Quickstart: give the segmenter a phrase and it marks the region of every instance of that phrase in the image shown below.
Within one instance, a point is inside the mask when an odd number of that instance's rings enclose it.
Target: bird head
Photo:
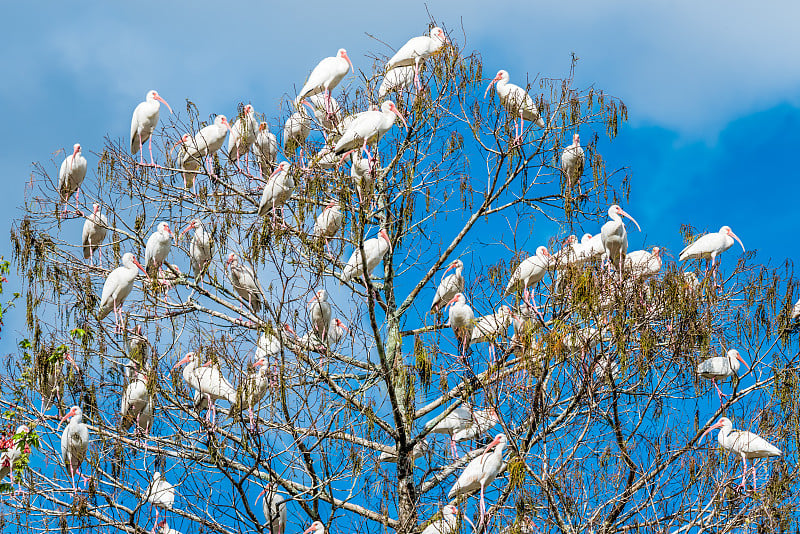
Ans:
[[[737,360],[743,364],[749,370],[750,368],[737,349],[731,349],[727,351],[727,356],[732,364],[733,362]]]
[[[319,521],[314,521],[302,534],[308,534],[312,532],[319,534],[324,534],[325,529],[323,524]]]
[[[392,113],[399,117],[407,131],[408,129],[408,125],[405,118],[403,116],[399,111],[393,101],[387,101],[382,104],[381,109],[382,113]]]
[[[267,122],[262,122],[264,121],[260,122],[258,127],[260,131],[268,131],[268,126]]]
[[[346,50],[344,48],[340,48],[337,53],[337,57],[341,58],[346,60],[350,67],[351,72],[354,72],[354,68],[352,63],[350,59],[347,54]]]
[[[641,232],[641,229],[638,223],[631,215],[626,212],[619,206],[615,204],[610,207],[608,213],[610,218],[615,219],[616,217],[623,216],[631,220],[637,227]]]
[[[507,71],[501,69],[497,73],[493,79],[490,82],[485,91],[484,98],[487,96],[489,91],[494,84],[500,81],[507,81],[509,77]]]
[[[195,356],[194,352],[190,351],[180,360],[174,365],[172,369],[174,369],[188,363],[192,361],[194,361]]]
[[[706,430],[700,437],[698,443],[702,442],[705,436],[713,430],[716,429],[722,429],[726,427],[731,428],[732,424],[730,420],[726,417],[722,417],[715,423]]]
[[[378,234],[379,237],[383,239],[387,243],[389,247],[389,251],[392,252],[393,250],[392,244],[388,234],[385,229],[381,229]]]
[[[238,257],[235,253],[231,252],[228,256],[226,263],[226,268],[227,268],[232,264],[238,264]]]
[[[170,113],[173,113],[170,106],[155,90],[151,90],[148,94],[147,96],[147,100],[150,101],[157,101],[162,103],[167,106],[168,110],[169,108]]]
[[[218,115],[215,119],[214,123],[218,125],[224,126],[229,130],[230,130],[230,126],[228,121],[225,115]]]
[[[75,143],[73,146],[73,155],[72,153],[73,159],[78,155],[81,153],[81,146],[79,143]]]
[[[724,226],[720,229],[720,233],[726,234],[727,235],[738,241],[741,246],[743,250],[743,252],[747,252],[742,242],[739,237],[735,234],[733,233],[732,229],[728,226]]]
[[[60,427],[61,423],[68,419],[70,419],[82,413],[80,408],[76,405],[75,405],[71,407],[71,408],[60,420],[57,429]]]
[[[575,133],[573,136],[573,142],[575,145],[579,145],[580,143],[580,138],[578,133]]]

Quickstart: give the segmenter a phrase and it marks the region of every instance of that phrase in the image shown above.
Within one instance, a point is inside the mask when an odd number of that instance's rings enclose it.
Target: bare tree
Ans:
[[[597,233],[610,205],[624,202],[630,185],[623,171],[608,171],[599,152],[603,137],[613,138],[628,111],[620,101],[595,89],[573,86],[574,58],[564,79],[499,74],[492,92],[479,54],[463,51],[451,32],[447,44],[421,64],[419,89],[411,71],[389,71],[406,85],[388,92],[408,127],[397,121],[380,140],[343,157],[335,150],[354,114],[384,103],[376,98],[387,57],[375,57],[372,71],[360,70],[333,91],[338,109],[321,94],[297,105],[290,94],[284,116],[262,122],[309,121],[310,135],[285,153],[290,165],[282,168],[266,148],[203,160],[196,132],[208,124],[188,99],[185,113],[163,114],[151,138],[159,165],[151,166],[130,153],[127,139],[112,137],[88,159],[96,166],[81,186],[84,214],[63,218],[55,164],[40,164],[12,234],[14,261],[26,287],[27,341],[5,362],[0,402],[12,425],[29,425],[6,449],[32,447],[14,466],[20,489],[5,485],[0,521],[5,531],[77,530],[140,532],[156,528],[155,513],[180,532],[280,532],[278,499],[285,499],[289,530],[298,531],[317,521],[331,531],[418,533],[448,503],[458,504],[479,533],[496,527],[531,532],[670,532],[787,531],[796,524],[797,354],[789,313],[796,284],[789,265],[774,270],[725,256],[721,290],[699,265],[658,262],[657,272],[609,268],[600,257],[571,258],[569,233]],[[737,489],[739,457],[720,455],[698,438],[722,414],[781,448],[785,456],[759,467],[760,488]],[[164,265],[143,265],[125,302],[101,301],[104,283],[128,252],[144,262],[148,240],[163,221],[171,246]],[[508,439],[495,480],[485,485],[486,517],[482,523],[476,491],[448,498],[464,466],[497,445],[499,432]],[[712,385],[695,374],[698,362],[737,347],[751,367],[721,387],[731,394],[718,409]],[[79,405],[91,440],[79,476],[63,466],[60,418]],[[464,270],[463,298],[452,304],[468,317],[455,336],[442,305],[430,307],[442,274],[458,258]],[[542,264],[544,277],[532,296],[506,289],[518,266],[541,244],[551,249]],[[93,203],[107,219],[107,238],[86,258],[78,236]],[[585,160],[562,167],[561,154],[580,131]],[[531,101],[516,100],[505,79],[522,84]],[[248,119],[255,102],[239,104],[238,120]],[[457,526],[446,508],[442,534]],[[221,376],[213,391],[193,392]],[[255,500],[263,488],[267,518]],[[355,268],[378,258],[380,269]]]

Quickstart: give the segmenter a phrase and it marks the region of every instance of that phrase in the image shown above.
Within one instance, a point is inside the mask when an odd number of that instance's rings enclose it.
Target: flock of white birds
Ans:
[[[522,294],[522,302],[516,311],[504,304],[492,315],[476,318],[464,294],[463,262],[457,258],[447,267],[429,310],[436,315],[448,309],[448,323],[457,338],[460,358],[466,357],[471,343],[489,342],[492,354],[495,340],[506,333],[513,322],[518,329],[523,318],[545,320],[535,300],[535,288],[548,272],[598,259],[615,275],[648,278],[658,273],[663,265],[660,248],[629,252],[624,216],[638,226],[637,221],[616,204],[608,208],[609,219],[596,235],[570,236],[561,251],[552,255],[544,245],[518,265],[507,284],[504,296]],[[360,200],[379,171],[369,148],[391,129],[398,117],[407,128],[406,120],[392,101],[387,100],[379,107],[344,117],[331,92],[354,66],[342,48],[336,56],[323,59],[312,71],[295,100],[297,111],[287,119],[284,130],[284,150],[287,156],[301,150],[315,119],[327,133],[325,147],[312,157],[317,165],[338,166],[348,158]],[[291,200],[296,184],[290,163],[277,161],[279,144],[266,123],[256,121],[254,107],[248,104],[232,127],[223,114],[194,135],[186,134],[175,144],[185,188],[193,190],[199,173],[215,177],[211,159],[228,138],[227,157],[236,167],[252,153],[260,173],[266,175],[258,208],[259,217],[271,217],[274,225],[285,225],[282,207]],[[217,365],[190,352],[176,364],[187,384],[195,390],[195,406],[206,407],[211,430],[216,420],[215,401],[223,399],[249,413],[251,428],[255,425],[254,410],[269,388],[268,358],[280,352],[285,337],[320,347],[340,341],[348,327],[333,316],[326,290],[318,290],[308,305],[312,331],[301,339],[287,326],[277,335],[262,334],[257,343],[254,371],[247,378],[246,399],[237,399],[237,392]],[[160,222],[146,244],[144,266],[129,251],[122,256],[121,266],[110,272],[104,283],[97,316],[101,321],[113,311],[118,333],[125,329],[121,309],[140,273],[169,287],[171,266],[163,270],[175,236],[169,222]],[[385,76],[378,92],[381,98],[410,86],[421,89],[420,65],[450,42],[441,28],[433,28],[429,35],[411,38],[387,63]],[[447,495],[449,499],[480,492],[481,522],[486,520],[484,492],[503,468],[507,435],[498,433],[484,451],[469,462]],[[499,422],[495,409],[480,410],[459,406],[436,418],[425,431],[449,435],[454,456],[456,443],[482,437]],[[550,127],[525,89],[509,83],[509,73],[501,69],[485,90],[494,89],[514,122],[514,143],[521,143],[526,121],[539,128]],[[127,429],[134,425],[146,432],[152,427],[154,412],[146,370],[133,363],[126,373],[128,382],[121,401],[122,428]],[[152,136],[158,124],[160,105],[170,106],[155,90],[132,113],[130,153],[140,155],[140,166],[153,166]],[[747,460],[782,454],[780,450],[753,433],[733,430],[731,421],[723,417],[702,435],[718,427],[720,445],[740,455],[744,464],[741,486],[746,485]],[[73,406],[60,421],[68,421],[61,438],[61,453],[76,492],[75,476],[86,458],[90,437],[79,406]],[[338,275],[341,282],[368,277],[392,248],[392,239],[386,229],[380,229],[377,236],[357,247]],[[232,287],[254,314],[262,310],[264,294],[256,272],[231,251],[224,262]],[[74,193],[76,215],[82,216],[78,195],[88,167],[77,143],[59,170],[58,191],[66,214],[68,201]],[[718,232],[702,236],[681,251],[679,260],[710,259],[712,276],[716,276],[717,256],[730,248],[738,238],[727,225]],[[189,249],[191,271],[200,283],[213,258],[210,234],[197,217],[180,234],[194,231]],[[82,238],[83,256],[93,264],[96,251],[102,265],[102,249],[110,224],[96,203],[85,221]],[[158,509],[171,510],[175,500],[175,488],[156,471],[142,498],[156,507],[156,526],[165,534],[174,532],[158,514]],[[744,359],[734,348],[725,356],[708,359],[697,366],[698,375],[713,380],[721,402],[723,395],[716,382],[735,375]],[[286,500],[270,482],[259,496],[272,534],[283,534],[286,524]],[[345,217],[336,201],[330,201],[318,216],[312,234],[327,241],[340,231]],[[568,188],[580,179],[586,159],[576,132],[572,143],[563,150],[561,164]],[[443,507],[441,518],[427,526],[423,534],[450,534],[457,524],[458,508],[450,504]],[[14,445],[0,456],[0,476],[11,475],[11,466],[19,457],[20,449]],[[597,330],[590,328],[569,342],[580,348],[597,339]],[[412,459],[425,455],[431,446],[423,439],[413,448]],[[315,521],[305,533],[324,534],[324,525]],[[397,461],[397,453],[383,452],[380,461]],[[20,426],[15,438],[21,444],[28,427]],[[687,282],[698,288],[697,277],[687,272]],[[141,329],[132,336],[135,344],[143,339]],[[144,144],[148,147],[150,163],[144,163]],[[752,467],[754,488],[757,475]]]

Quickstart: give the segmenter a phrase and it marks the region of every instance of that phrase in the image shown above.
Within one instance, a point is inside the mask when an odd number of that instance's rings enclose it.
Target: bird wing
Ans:
[[[729,439],[731,443],[731,449],[741,454],[744,454],[749,457],[757,457],[778,456],[783,453],[778,448],[771,444],[761,437],[748,431],[733,430],[729,434]]]
[[[463,291],[464,285],[464,278],[456,275],[456,273],[451,273],[442,279],[437,289],[431,305],[431,312],[435,312],[440,308],[447,304],[457,293]]]
[[[299,93],[296,99],[297,104],[306,97],[320,93],[324,89],[323,84],[332,76],[336,69],[338,61],[336,57],[328,57],[321,60],[311,72],[306,82]]]
[[[413,64],[416,57],[424,57],[429,53],[431,37],[427,36],[418,36],[412,38],[397,51],[387,63],[389,69],[396,67]]]
[[[472,460],[464,470],[448,494],[448,499],[452,499],[459,495],[468,494],[480,489],[480,479],[483,473],[482,455]]]
[[[88,218],[84,223],[82,231],[82,243],[84,259],[88,259],[90,256],[90,235],[93,229],[94,223]]]
[[[131,153],[134,155],[138,153],[140,146],[140,142],[138,133],[139,123],[140,125],[139,114],[141,109],[147,103],[143,102],[136,106],[132,116],[130,133],[131,149]]]
[[[697,367],[697,374],[704,378],[714,378],[727,377],[733,374],[729,359],[726,357],[713,357],[701,362]]]
[[[708,234],[702,236],[686,247],[681,252],[679,256],[679,262],[687,259],[691,259],[709,257],[711,253],[721,250],[724,246],[725,240],[721,234],[715,232]]]

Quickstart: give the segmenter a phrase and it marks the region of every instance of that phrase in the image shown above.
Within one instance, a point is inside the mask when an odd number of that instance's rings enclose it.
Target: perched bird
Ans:
[[[287,158],[291,158],[296,151],[298,147],[302,147],[310,132],[311,128],[311,118],[305,108],[301,106],[298,110],[290,115],[285,122],[283,133],[284,154]],[[301,152],[301,160],[302,158],[302,150]]]
[[[472,413],[472,419],[470,425],[453,433],[452,440],[456,443],[476,439],[485,434],[499,422],[499,418],[495,408],[490,408],[483,410],[477,410]]]
[[[259,283],[253,270],[249,267],[241,264],[238,257],[235,253],[230,253],[226,263],[229,273],[229,277],[235,290],[243,300],[245,300],[255,313],[259,313],[261,306],[261,299],[264,292]]]
[[[640,250],[634,251],[626,255],[623,266],[624,270],[638,277],[644,278],[652,276],[656,274],[660,271],[662,264],[662,260],[659,247],[654,247],[651,252],[644,250]]]
[[[500,70],[492,80],[486,90],[484,98],[489,91],[493,84],[496,84],[496,91],[501,102],[508,112],[514,117],[515,137],[515,143],[521,140],[524,129],[524,120],[533,121],[539,127],[545,127],[545,121],[541,118],[537,107],[530,95],[522,88],[508,82],[509,78],[508,72],[504,70]],[[519,124],[515,121],[519,117]]]
[[[447,304],[450,306],[448,323],[454,333],[458,343],[461,358],[464,358],[469,347],[472,331],[474,327],[475,321],[474,313],[471,307],[467,304],[463,293],[457,293]]]
[[[92,266],[93,262],[93,254],[94,250],[98,250],[99,258],[102,266],[102,250],[100,246],[103,242],[107,234],[108,224],[107,218],[100,211],[100,205],[95,203],[93,206],[93,213],[85,220],[82,232],[82,243],[84,259],[89,259]]]
[[[253,152],[258,162],[260,171],[264,175],[270,175],[276,163],[278,148],[276,136],[270,132],[267,122],[260,122],[255,137],[253,145]]]
[[[123,255],[121,262],[122,266],[115,269],[111,272],[104,283],[97,315],[98,319],[102,321],[113,309],[115,316],[115,323],[118,329],[122,328],[122,318],[119,309],[124,301],[132,290],[137,273],[137,268],[147,276],[145,269],[140,264],[132,253],[128,252]]]
[[[152,479],[143,494],[144,502],[149,502],[151,506],[156,508],[156,518],[155,522],[158,523],[159,509],[171,510],[174,504],[175,496],[175,491],[174,486],[163,478],[160,472],[157,471],[153,473]]]
[[[277,491],[274,483],[269,482],[256,499],[255,504],[257,504],[259,499],[263,496],[263,511],[271,534],[284,534],[287,521],[287,516],[286,497]],[[317,534],[324,534],[324,529]]]
[[[386,230],[382,229],[378,232],[378,237],[364,241],[361,248],[355,249],[351,256],[339,275],[340,283],[348,282],[354,278],[359,278],[365,273],[368,277],[381,261],[387,252],[392,251],[391,241]],[[363,247],[363,256],[366,261],[366,270],[362,261],[362,249]]]
[[[382,136],[391,129],[395,121],[395,117],[399,117],[407,129],[408,126],[405,119],[392,101],[385,101],[381,106],[380,111],[367,111],[360,114],[348,126],[334,147],[334,151],[338,156],[360,148],[366,153],[368,158],[373,158],[367,147],[368,144],[379,141]]]
[[[252,105],[248,104],[244,106],[241,117],[237,119],[230,130],[230,134],[228,138],[228,147],[227,154],[229,161],[235,161],[238,168],[240,156],[247,154],[255,141],[259,124],[255,117],[255,112]]]
[[[724,226],[716,233],[710,233],[700,237],[681,251],[679,257],[679,261],[684,261],[688,259],[705,259],[711,263],[711,268],[716,279],[717,266],[716,259],[718,255],[732,247],[734,239],[739,242],[744,252],[746,252],[745,248],[739,237],[734,234],[729,226]],[[707,262],[707,271],[709,270]]]
[[[471,409],[467,406],[462,405],[455,408],[439,422],[431,427],[430,423],[426,424],[426,428],[432,433],[447,434],[450,438],[450,444],[451,452],[454,458],[458,458],[455,441],[452,439],[455,434],[470,427],[473,423],[473,418]]]
[[[43,359],[44,367],[41,373],[37,373],[38,379],[39,392],[41,396],[41,411],[44,415],[53,405],[53,402],[60,397],[60,390],[64,380],[63,365],[68,362],[74,367],[76,374],[80,371],[79,367],[69,352],[67,351],[63,353],[63,361],[58,358],[59,357]]]
[[[455,259],[450,264],[443,274],[443,277],[437,289],[430,309],[430,313],[439,313],[456,294],[463,292],[465,285],[465,280],[463,274],[464,263],[459,259]],[[447,274],[451,269],[454,273]]]
[[[184,143],[184,149],[183,158],[180,163],[182,168],[186,167],[190,160],[195,160],[191,163],[199,167],[206,160],[209,175],[214,176],[215,174],[212,166],[208,163],[208,158],[212,157],[223,145],[226,135],[231,128],[225,115],[217,115],[212,124],[204,127],[194,136]]]
[[[430,446],[427,440],[423,439],[416,443],[412,449],[412,461],[425,456],[430,450]],[[397,449],[393,446],[393,452],[382,452],[379,457],[379,462],[383,462],[396,463],[398,460]]]
[[[445,43],[450,42],[442,29],[438,27],[435,27],[430,30],[429,36],[420,36],[412,38],[398,50],[386,64],[386,70],[389,71],[395,68],[414,65],[414,78],[415,84],[418,90],[422,88],[419,73],[421,62],[431,56],[439,52]]]
[[[240,404],[240,408],[247,407],[251,430],[255,428],[255,417],[254,410],[266,394],[269,387],[270,379],[268,375],[269,371],[266,359],[260,358],[254,361],[253,366],[253,371],[246,375],[243,385],[243,400]]]
[[[7,450],[0,452],[0,481],[8,476],[10,485],[13,485],[13,476],[14,466],[21,457],[24,450],[26,437],[30,430],[27,425],[19,425],[12,438],[11,443]]]
[[[314,521],[302,534],[325,534],[325,529],[323,524],[319,521]]]
[[[798,300],[793,307],[790,316],[791,320],[794,321],[800,318],[800,300]]]
[[[386,168],[381,168],[375,159],[357,157],[354,151],[351,155],[351,162],[350,175],[354,182],[359,200],[359,202],[363,202],[365,198],[369,198],[374,191],[376,179],[385,176],[388,171]]]
[[[354,70],[351,60],[349,58],[345,49],[341,48],[334,57],[327,57],[320,61],[312,71],[307,80],[295,99],[295,105],[299,107],[304,98],[324,92],[326,98],[330,98],[330,91],[337,86],[349,70]]]
[[[573,143],[565,148],[561,156],[561,167],[568,189],[580,182],[580,179],[583,174],[585,162],[585,155],[580,143],[580,138],[578,133],[573,134]]]
[[[390,92],[401,91],[415,81],[415,66],[407,66],[394,68],[386,72],[378,91],[379,98],[384,99]]]
[[[711,379],[716,390],[721,404],[725,396],[718,387],[717,380],[724,380],[738,374],[739,367],[741,362],[749,369],[748,365],[736,349],[730,349],[725,356],[719,356],[710,358],[698,364],[696,372],[701,378]]]
[[[754,465],[756,459],[782,455],[782,451],[754,433],[733,429],[731,421],[726,417],[722,417],[702,434],[698,443],[709,433],[715,429],[720,429],[718,436],[719,445],[726,450],[740,454],[743,464],[742,480],[739,487],[745,488],[747,472],[747,459],[752,459]],[[755,464],[752,468],[753,480],[753,490],[757,485]]]
[[[168,255],[171,248],[171,243],[173,238],[173,234],[168,223],[163,221],[157,224],[157,230],[150,235],[147,242],[145,252],[145,265],[149,275],[150,274],[161,281],[161,267]]]
[[[60,200],[65,203],[62,214],[66,213],[66,205],[70,196],[75,195],[75,200],[76,214],[81,215],[78,202],[80,187],[85,177],[88,165],[86,160],[81,153],[81,145],[77,142],[73,147],[73,153],[65,158],[60,165],[58,183],[58,188]]]
[[[587,261],[605,256],[606,252],[602,240],[602,236],[600,233],[593,235],[586,233],[581,240],[583,247],[582,251]]]
[[[345,324],[338,318],[333,318],[330,323],[327,333],[327,341],[329,345],[334,345],[341,341],[349,330]]]
[[[176,530],[169,527],[165,518],[163,520],[155,524],[153,531],[153,534],[155,534],[157,528],[161,528],[158,531],[159,534],[182,534]]]
[[[506,336],[507,331],[512,322],[513,313],[508,305],[501,305],[495,313],[480,317],[476,320],[471,333],[470,344],[485,342],[489,342],[489,351],[492,363],[495,358],[495,348],[496,342]]]
[[[486,509],[484,495],[486,486],[490,485],[499,473],[503,465],[503,451],[507,442],[506,434],[498,434],[481,455],[473,459],[464,470],[448,494],[448,499],[452,499],[461,495],[468,495],[480,489],[480,502],[481,524],[485,524]]]
[[[601,228],[601,236],[606,256],[614,267],[620,272],[620,279],[623,273],[620,269],[620,264],[624,259],[627,252],[628,241],[626,228],[621,218],[623,216],[629,218],[637,227],[641,232],[641,229],[635,219],[615,204],[608,209],[608,214],[611,220],[605,223]]]
[[[545,246],[539,246],[536,250],[536,254],[524,260],[517,266],[510,279],[504,292],[504,297],[517,292],[521,289],[523,293],[523,301],[534,309],[538,316],[543,320],[543,317],[535,302],[535,285],[539,283],[544,277],[547,272],[553,265],[553,258]]]
[[[121,428],[127,431],[134,422],[147,434],[150,428],[141,422],[140,417],[148,406],[152,404],[152,398],[148,390],[148,377],[146,373],[139,370],[126,388],[121,399],[120,410],[121,419],[120,424]]]
[[[236,402],[237,391],[223,376],[219,367],[209,360],[201,366],[197,365],[198,361],[194,352],[189,352],[172,367],[174,368],[184,365],[182,375],[187,384],[201,393],[206,398],[210,412],[206,416],[207,421],[211,415],[211,425],[215,425],[216,412],[215,401],[221,399],[226,400],[232,404]]]
[[[337,100],[328,93],[323,94],[319,93],[304,99],[305,104],[312,110],[314,121],[321,127],[322,131],[326,134],[334,133],[343,119],[341,107]]]
[[[196,279],[199,278],[204,269],[209,265],[212,259],[211,242],[211,235],[206,231],[202,222],[199,218],[195,218],[181,231],[181,237],[194,228],[195,232],[190,243],[189,253],[190,257],[190,267]]]
[[[265,216],[271,211],[273,215],[273,224],[277,219],[277,208],[281,208],[281,220],[283,220],[283,206],[291,196],[295,185],[294,179],[289,169],[290,166],[288,162],[284,161],[278,165],[270,176],[264,187],[258,208],[258,216]]]
[[[454,534],[457,532],[459,509],[453,505],[445,505],[441,510],[441,518],[428,524],[421,534]],[[464,515],[464,519],[472,526],[473,531],[477,530],[468,517]]]
[[[323,289],[316,292],[315,296],[309,301],[308,306],[313,331],[323,342],[327,342],[327,331],[330,325],[332,312],[331,305],[328,301],[328,292]]]
[[[63,421],[70,419],[62,434],[61,439],[61,453],[64,464],[71,477],[72,483],[74,493],[77,489],[75,482],[75,474],[78,473],[84,481],[88,478],[80,474],[82,462],[85,460],[88,449],[89,441],[88,426],[82,422],[83,417],[83,413],[80,407],[76,406],[72,406],[69,412],[64,415],[59,422],[59,428]]]
[[[158,122],[159,116],[160,104],[162,103],[168,107],[171,114],[172,112],[171,107],[154,89],[147,93],[145,101],[138,104],[133,113],[131,124],[130,137],[130,146],[132,155],[139,153],[143,146],[144,142],[147,142],[150,155],[150,165],[155,166],[152,153],[152,135]],[[140,164],[145,165],[143,158],[143,154],[140,153]]]
[[[315,237],[324,239],[327,246],[329,240],[342,228],[344,217],[338,204],[335,200],[330,202],[316,218],[313,233]]]
[[[173,148],[180,147],[177,158],[178,164],[181,170],[181,174],[184,181],[184,188],[194,190],[196,175],[200,172],[201,164],[200,158],[189,156],[189,147],[193,139],[191,135],[187,133],[180,138],[182,139],[175,144]]]

